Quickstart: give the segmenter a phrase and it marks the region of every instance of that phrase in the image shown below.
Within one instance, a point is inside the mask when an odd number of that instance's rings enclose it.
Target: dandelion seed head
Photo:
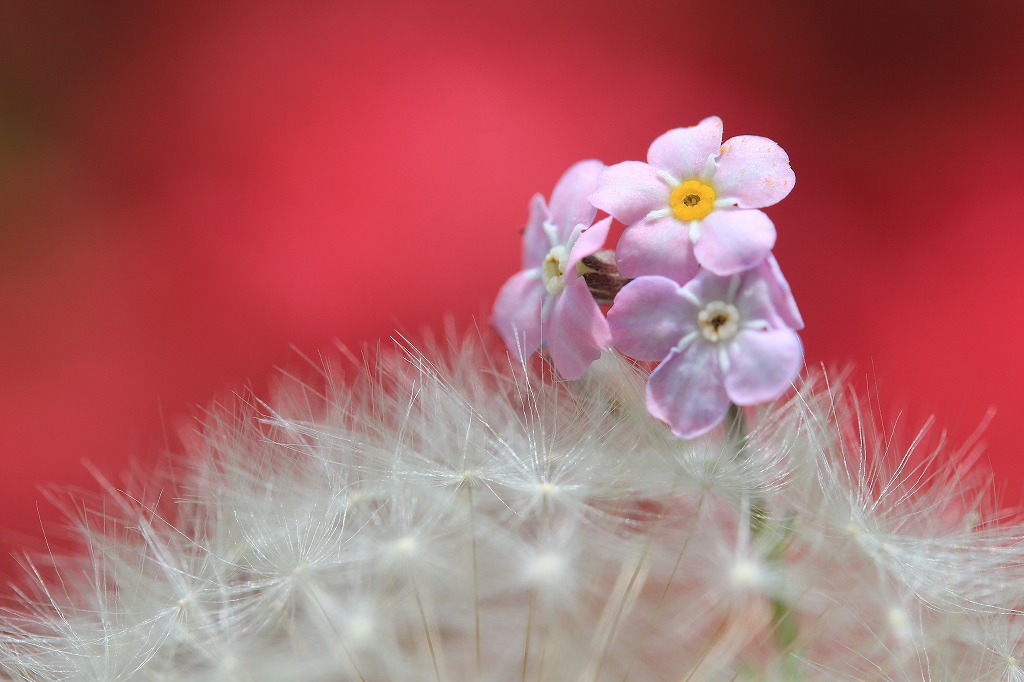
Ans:
[[[734,586],[743,589],[757,587],[763,579],[763,574],[761,568],[755,562],[748,560],[741,560],[735,564],[730,572],[730,578]]]
[[[550,482],[541,482],[536,487],[537,493],[544,498],[549,498],[555,496],[559,491],[559,486],[556,485]]]
[[[912,633],[912,622],[909,616],[905,610],[899,607],[893,607],[888,610],[887,617],[888,626],[897,637],[901,639],[909,639]]]
[[[644,411],[645,369],[614,356],[601,358],[579,383],[560,382],[546,365],[491,355],[479,339],[455,337],[427,350],[382,350],[358,369],[316,364],[317,380],[285,379],[269,398],[213,407],[201,419],[199,435],[184,445],[179,467],[137,475],[123,490],[108,484],[103,499],[65,505],[83,543],[83,553],[29,560],[17,602],[0,614],[0,677],[37,682],[97,681],[407,679],[653,680],[777,679],[926,680],[1022,679],[1024,535],[1018,522],[991,502],[982,479],[964,473],[970,448],[927,448],[922,438],[904,446],[864,417],[856,397],[813,377],[788,400],[748,411],[749,433],[739,450],[724,431],[684,444]]]
[[[532,580],[541,583],[551,582],[563,576],[567,569],[565,558],[553,553],[544,553],[534,558],[528,567],[528,573]]]
[[[374,633],[374,625],[371,619],[361,614],[350,619],[347,624],[345,631],[348,637],[355,641],[358,644],[366,643]]]
[[[395,541],[393,544],[393,551],[399,555],[408,557],[414,555],[417,550],[417,541],[415,537],[409,536],[403,536]]]

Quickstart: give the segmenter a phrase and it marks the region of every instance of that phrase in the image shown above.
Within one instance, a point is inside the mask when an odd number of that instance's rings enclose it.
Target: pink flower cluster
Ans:
[[[545,347],[557,371],[567,380],[581,379],[592,362],[613,348],[635,359],[660,362],[650,376],[645,397],[651,414],[667,423],[678,437],[692,438],[708,432],[722,421],[731,404],[746,406],[774,400],[787,390],[803,365],[803,351],[797,332],[804,325],[789,287],[771,251],[777,238],[773,223],[761,209],[786,198],[796,181],[787,155],[775,142],[759,136],[738,136],[722,142],[722,121],[712,116],[692,127],[670,130],[651,143],[646,162],[628,161],[608,167],[596,160],[581,161],[566,171],[553,190],[549,205],[540,194],[533,198],[523,240],[523,270],[507,281],[496,300],[491,321],[511,351],[524,358]],[[585,275],[609,276],[590,267],[609,260],[592,258],[602,249],[613,218],[627,225],[615,249],[616,287],[591,287]],[[612,298],[607,317],[602,313],[597,288],[603,303]],[[595,224],[598,209],[610,215]]]

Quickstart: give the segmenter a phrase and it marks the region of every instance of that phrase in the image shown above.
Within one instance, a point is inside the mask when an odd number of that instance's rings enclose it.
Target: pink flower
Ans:
[[[549,207],[541,195],[535,195],[530,205],[530,217],[523,236],[523,270],[508,280],[500,291],[494,305],[491,321],[512,353],[527,357],[546,344],[556,369],[565,379],[579,379],[592,362],[611,346],[611,335],[606,321],[577,268],[583,258],[597,252],[604,244],[611,222],[610,217],[591,225],[597,212],[587,198],[595,190],[597,177],[605,165],[596,160],[580,161],[567,170],[553,190]]]
[[[693,276],[699,265],[723,276],[752,268],[764,260],[775,244],[776,232],[773,223],[759,208],[773,205],[788,195],[796,181],[786,153],[773,141],[759,136],[737,136],[722,144],[722,120],[711,116],[693,127],[672,129],[656,139],[648,149],[647,163],[628,161],[609,167],[599,176],[597,190],[590,198],[593,204],[628,225],[617,246],[618,267],[623,276],[662,275],[683,283]]]
[[[698,436],[720,424],[730,404],[750,405],[773,400],[785,392],[802,367],[802,345],[795,331],[803,326],[796,304],[774,258],[770,256],[760,266],[748,271],[724,277],[703,269],[684,286],[663,276],[643,276],[626,285],[616,298],[608,317],[615,347],[637,360],[664,360],[649,378],[646,394],[647,407],[654,416],[668,423],[675,434],[686,439]]]

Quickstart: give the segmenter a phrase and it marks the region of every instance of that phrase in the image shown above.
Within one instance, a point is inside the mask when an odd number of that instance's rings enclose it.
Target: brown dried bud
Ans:
[[[611,305],[619,290],[631,280],[623,277],[617,270],[614,251],[608,250],[602,250],[583,258],[578,267],[578,271],[582,274],[591,293],[599,305]]]

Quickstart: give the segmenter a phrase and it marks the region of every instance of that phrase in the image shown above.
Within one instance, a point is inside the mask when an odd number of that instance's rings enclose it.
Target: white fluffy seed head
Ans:
[[[565,558],[555,553],[547,552],[536,557],[529,563],[528,570],[528,574],[532,580],[539,584],[551,584],[556,582],[565,575],[567,568]]]
[[[758,564],[748,559],[743,559],[736,562],[733,566],[729,574],[731,582],[739,589],[749,589],[756,588],[763,580],[763,570]]]
[[[969,473],[974,447],[925,449],[926,436],[899,450],[890,434],[869,424],[847,390],[812,379],[785,402],[748,412],[749,437],[741,446],[721,432],[694,442],[680,442],[644,410],[645,370],[614,355],[605,356],[581,382],[561,383],[544,364],[517,364],[473,338],[453,337],[419,352],[406,347],[379,353],[349,372],[332,360],[307,384],[285,377],[269,399],[212,408],[172,470],[137,476],[125,495],[109,484],[107,499],[72,507],[87,552],[33,563],[16,606],[0,615],[0,677],[21,680],[436,680],[925,679],[1022,679],[1024,583],[1024,532],[1013,518],[996,513],[985,478]]]

